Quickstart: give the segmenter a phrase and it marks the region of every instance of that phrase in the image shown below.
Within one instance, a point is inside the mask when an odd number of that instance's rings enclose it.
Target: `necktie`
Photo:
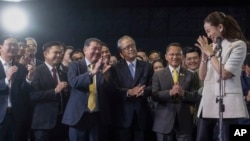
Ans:
[[[94,76],[93,76],[91,84],[89,86],[89,92],[88,103],[88,107],[90,111],[93,111],[95,109],[96,105],[96,95],[95,91],[96,87],[94,81]],[[90,70],[92,71],[94,67],[94,64],[90,64]]]
[[[58,113],[58,114],[62,114],[63,110],[63,106],[62,108],[63,105],[62,102],[63,104],[61,92],[59,95],[58,93],[59,99]],[[55,67],[53,67],[52,70],[52,76],[54,80],[55,84],[56,87],[58,83],[57,72],[57,71]]]
[[[177,84],[178,82],[178,71],[175,69],[173,69],[173,78],[174,84]]]
[[[58,81],[56,72],[56,68],[54,66],[52,69],[52,76],[54,80],[56,86],[58,83]]]
[[[129,64],[129,69],[131,74],[134,80],[135,73],[134,68],[134,64],[132,63]]]

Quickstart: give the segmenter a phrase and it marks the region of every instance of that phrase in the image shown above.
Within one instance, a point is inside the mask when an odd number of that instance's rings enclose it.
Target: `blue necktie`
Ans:
[[[134,80],[135,73],[134,68],[133,70],[134,64],[132,63],[129,64],[129,69],[131,74]]]

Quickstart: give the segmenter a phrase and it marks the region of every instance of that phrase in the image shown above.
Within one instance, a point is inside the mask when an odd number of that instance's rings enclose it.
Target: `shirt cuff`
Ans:
[[[7,78],[5,78],[5,83],[8,87],[9,86],[9,82]]]
[[[31,81],[26,78],[26,82],[29,84],[31,84],[32,81]]]

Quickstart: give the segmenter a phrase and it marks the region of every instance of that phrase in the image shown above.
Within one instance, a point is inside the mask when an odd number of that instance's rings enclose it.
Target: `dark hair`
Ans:
[[[102,46],[104,46],[109,47],[107,46],[109,45],[104,42],[102,42]]]
[[[246,65],[250,67],[250,54],[247,54],[245,60],[244,61],[244,65]]]
[[[224,27],[223,31],[221,33],[223,38],[230,39],[239,39],[245,41],[247,40],[242,32],[241,28],[237,22],[232,16],[228,15],[227,15],[222,12],[215,11],[215,12],[210,13],[204,20],[204,22],[209,23],[213,26],[219,26],[217,25],[222,24]]]
[[[171,46],[176,46],[181,48],[182,49],[183,48],[181,44],[177,42],[173,42],[173,43],[168,44],[166,48],[166,54]]]
[[[100,39],[94,38],[89,38],[87,39],[86,39],[84,43],[84,47],[88,47],[89,46],[91,42],[96,42],[100,44],[101,46],[103,43]]]
[[[70,54],[70,58],[72,58],[72,56],[76,53],[80,53],[84,54],[82,50],[78,49],[74,49]]]
[[[139,48],[141,49],[137,49],[137,52],[145,52],[146,56],[147,54],[146,50]]]
[[[62,46],[62,43],[59,41],[48,41],[50,42],[46,42],[42,47],[43,52],[44,51],[47,51],[47,49],[52,47],[53,46]]]
[[[158,60],[154,60],[152,61],[152,65],[153,67],[155,63],[159,62],[163,64],[163,68],[164,66],[165,68],[166,64],[162,59],[156,59]]]
[[[161,52],[156,50],[151,50],[150,52],[149,50],[148,56],[149,56],[154,53],[160,54],[159,55],[161,58]]]
[[[143,62],[143,58],[141,56],[137,55],[136,58],[140,58]]]
[[[186,54],[188,53],[197,52],[199,57],[201,56],[201,50],[197,47],[189,46],[185,46],[183,49],[183,54],[186,58]]]
[[[65,48],[65,52],[67,49],[70,49],[74,50],[74,47],[72,46],[66,46]]]

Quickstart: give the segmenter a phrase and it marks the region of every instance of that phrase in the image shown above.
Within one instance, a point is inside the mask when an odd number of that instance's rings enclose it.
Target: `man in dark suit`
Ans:
[[[121,56],[124,58],[112,66],[111,73],[116,92],[113,92],[112,101],[112,108],[114,124],[116,131],[116,141],[144,141],[144,131],[146,127],[146,123],[149,110],[147,106],[147,98],[151,93],[151,80],[153,72],[152,65],[144,61],[136,60],[137,51],[135,42],[132,37],[128,36],[122,36],[118,41],[118,48]]]
[[[43,52],[45,61],[42,65],[38,66],[35,72],[33,83],[32,81],[33,90],[31,94],[31,99],[34,105],[34,109],[31,128],[33,129],[35,138],[36,141],[66,141],[67,137],[67,126],[61,124],[61,121],[65,106],[69,95],[68,91],[67,74],[61,71],[58,67],[62,59],[62,52],[60,48],[61,45],[60,42],[55,41],[51,41],[43,44]]]
[[[69,83],[71,87],[71,92],[69,100],[66,107],[62,122],[63,123],[69,126],[69,139],[73,141],[105,141],[107,139],[99,138],[102,133],[102,127],[106,125],[111,123],[110,118],[110,111],[108,91],[110,86],[109,83],[109,70],[110,66],[103,62],[104,61],[101,57],[102,42],[96,38],[90,38],[85,40],[83,51],[86,57],[80,60],[71,62],[69,66],[68,73],[68,77]]]
[[[27,127],[26,119],[28,114],[29,94],[31,90],[31,86],[30,85],[33,74],[34,69],[31,65],[27,65],[27,69],[25,66],[14,61],[14,58],[17,52],[18,48],[17,41],[14,37],[9,36],[1,39],[0,50],[0,108],[0,141],[27,141],[26,135],[24,127]]]
[[[168,62],[168,66],[162,70],[155,72],[153,76],[152,85],[152,97],[158,104],[155,113],[155,117],[153,127],[153,131],[157,132],[157,141],[174,141],[176,136],[176,141],[192,141],[192,133],[193,123],[190,105],[194,104],[196,100],[196,88],[199,82],[196,82],[195,75],[191,72],[182,67],[181,68],[182,56],[182,46],[178,43],[172,43],[167,46],[165,58]],[[175,69],[177,71],[176,76],[173,73]]]

